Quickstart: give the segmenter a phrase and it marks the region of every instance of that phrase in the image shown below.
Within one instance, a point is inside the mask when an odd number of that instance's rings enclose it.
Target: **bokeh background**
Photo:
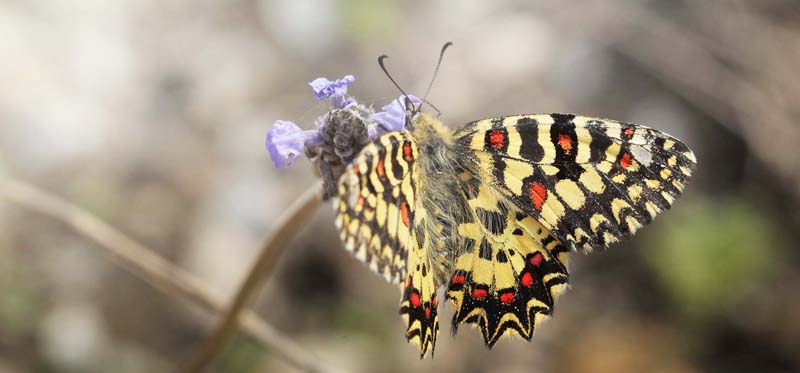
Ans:
[[[594,255],[576,254],[570,265],[572,289],[558,302],[556,317],[538,328],[533,343],[506,340],[487,351],[477,331],[463,327],[456,338],[449,338],[450,305],[441,310],[442,330],[434,358],[420,361],[414,348],[406,344],[398,311],[399,290],[377,278],[341,248],[330,207],[323,205],[290,246],[254,306],[263,318],[299,345],[321,366],[341,372],[483,372],[643,372],[787,372],[800,370],[800,155],[800,3],[793,0],[735,1],[457,1],[293,0],[109,1],[24,0],[0,2],[0,181],[25,180],[83,207],[204,280],[210,293],[231,297],[279,215],[316,180],[305,158],[291,169],[275,170],[264,147],[265,133],[275,119],[289,119],[308,129],[327,106],[313,99],[307,82],[317,77],[357,76],[349,93],[379,108],[399,95],[377,66],[376,57],[387,52],[392,75],[411,93],[423,93],[442,43],[453,40],[430,98],[453,128],[473,119],[513,113],[572,112],[645,124],[678,136],[694,149],[699,161],[697,175],[675,207],[629,241]],[[168,372],[184,361],[209,333],[215,318],[173,295],[165,295],[111,261],[101,247],[53,219],[0,199],[0,372]],[[213,372],[295,371],[282,359],[250,338],[239,334],[212,364]]]

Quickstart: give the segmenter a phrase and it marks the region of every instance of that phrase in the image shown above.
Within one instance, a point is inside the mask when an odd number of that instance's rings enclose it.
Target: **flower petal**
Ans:
[[[351,75],[345,75],[343,78],[331,81],[324,77],[316,78],[308,84],[312,87],[314,97],[319,100],[332,97],[342,97],[346,94],[348,85],[354,82],[355,78]]]
[[[405,129],[406,121],[406,117],[405,96],[401,96],[389,104],[383,107],[383,111],[374,114],[370,117],[379,124],[386,131],[399,131]],[[408,97],[412,104],[416,105],[422,102],[422,100],[415,96],[408,96]]]
[[[276,168],[285,168],[292,167],[296,159],[303,151],[307,143],[315,143],[321,141],[318,131],[303,131],[294,123],[290,121],[277,120],[272,127],[267,133],[266,140],[266,145],[272,161]]]
[[[357,103],[354,97],[346,97],[342,95],[335,95],[331,97],[331,105],[332,109],[343,109],[353,104]]]

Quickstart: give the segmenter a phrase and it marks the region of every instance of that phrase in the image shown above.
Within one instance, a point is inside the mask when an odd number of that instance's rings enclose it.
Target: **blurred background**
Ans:
[[[314,100],[307,83],[314,78],[356,75],[348,93],[379,108],[399,95],[377,66],[376,57],[386,52],[391,73],[409,93],[423,93],[442,43],[453,40],[430,98],[453,128],[479,118],[515,113],[570,112],[645,124],[679,137],[695,150],[699,163],[695,179],[674,207],[629,241],[594,255],[576,254],[570,264],[572,289],[558,301],[556,317],[538,328],[533,343],[504,340],[489,352],[476,331],[463,327],[456,338],[449,337],[450,304],[440,310],[442,328],[434,359],[419,360],[416,350],[406,344],[398,311],[399,292],[342,250],[329,206],[323,205],[288,249],[255,305],[261,316],[299,345],[320,365],[339,372],[410,371],[613,372],[787,372],[800,370],[800,159],[800,3],[794,0],[732,1],[459,1],[291,0],[109,1],[26,0],[0,2],[0,180],[24,180],[77,204],[204,280],[210,292],[229,299],[279,216],[315,179],[305,158],[290,169],[275,170],[264,147],[265,133],[275,119],[289,119],[309,130],[328,104]],[[110,261],[100,246],[56,220],[0,199],[0,372],[169,372],[208,336],[215,318],[155,289]],[[247,336],[237,335],[212,364],[213,372],[295,371],[285,361]]]

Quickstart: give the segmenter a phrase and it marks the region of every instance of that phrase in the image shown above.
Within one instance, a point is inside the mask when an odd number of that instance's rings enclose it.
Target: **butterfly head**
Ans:
[[[449,139],[451,136],[451,131],[434,115],[430,113],[417,111],[413,113],[408,113],[406,117],[407,119],[406,128],[414,134],[416,138],[422,141],[428,140],[429,141],[436,139],[441,140]]]
[[[421,114],[420,107],[414,104],[409,96],[403,96],[403,103],[405,118],[405,128],[412,131],[415,127],[415,117]]]

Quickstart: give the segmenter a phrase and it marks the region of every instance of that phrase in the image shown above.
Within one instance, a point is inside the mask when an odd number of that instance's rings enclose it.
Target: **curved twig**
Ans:
[[[0,183],[0,199],[43,214],[63,222],[79,233],[95,241],[110,254],[110,258],[130,272],[165,293],[186,300],[208,312],[221,314],[226,310],[225,301],[211,294],[203,282],[195,276],[176,266],[146,247],[112,227],[87,211],[37,187],[21,180],[5,177]],[[269,324],[264,321],[252,310],[240,308],[241,314],[240,326],[243,331],[273,351],[288,363],[301,370],[311,372],[320,372],[326,370],[317,365],[315,358]]]
[[[318,182],[293,204],[277,222],[277,230],[263,245],[259,255],[236,294],[224,316],[215,329],[202,346],[197,349],[188,363],[181,371],[186,372],[199,372],[209,363],[230,338],[236,330],[241,313],[271,273],[281,255],[285,251],[288,241],[304,226],[303,222],[307,220],[320,204],[322,191],[322,183]]]

